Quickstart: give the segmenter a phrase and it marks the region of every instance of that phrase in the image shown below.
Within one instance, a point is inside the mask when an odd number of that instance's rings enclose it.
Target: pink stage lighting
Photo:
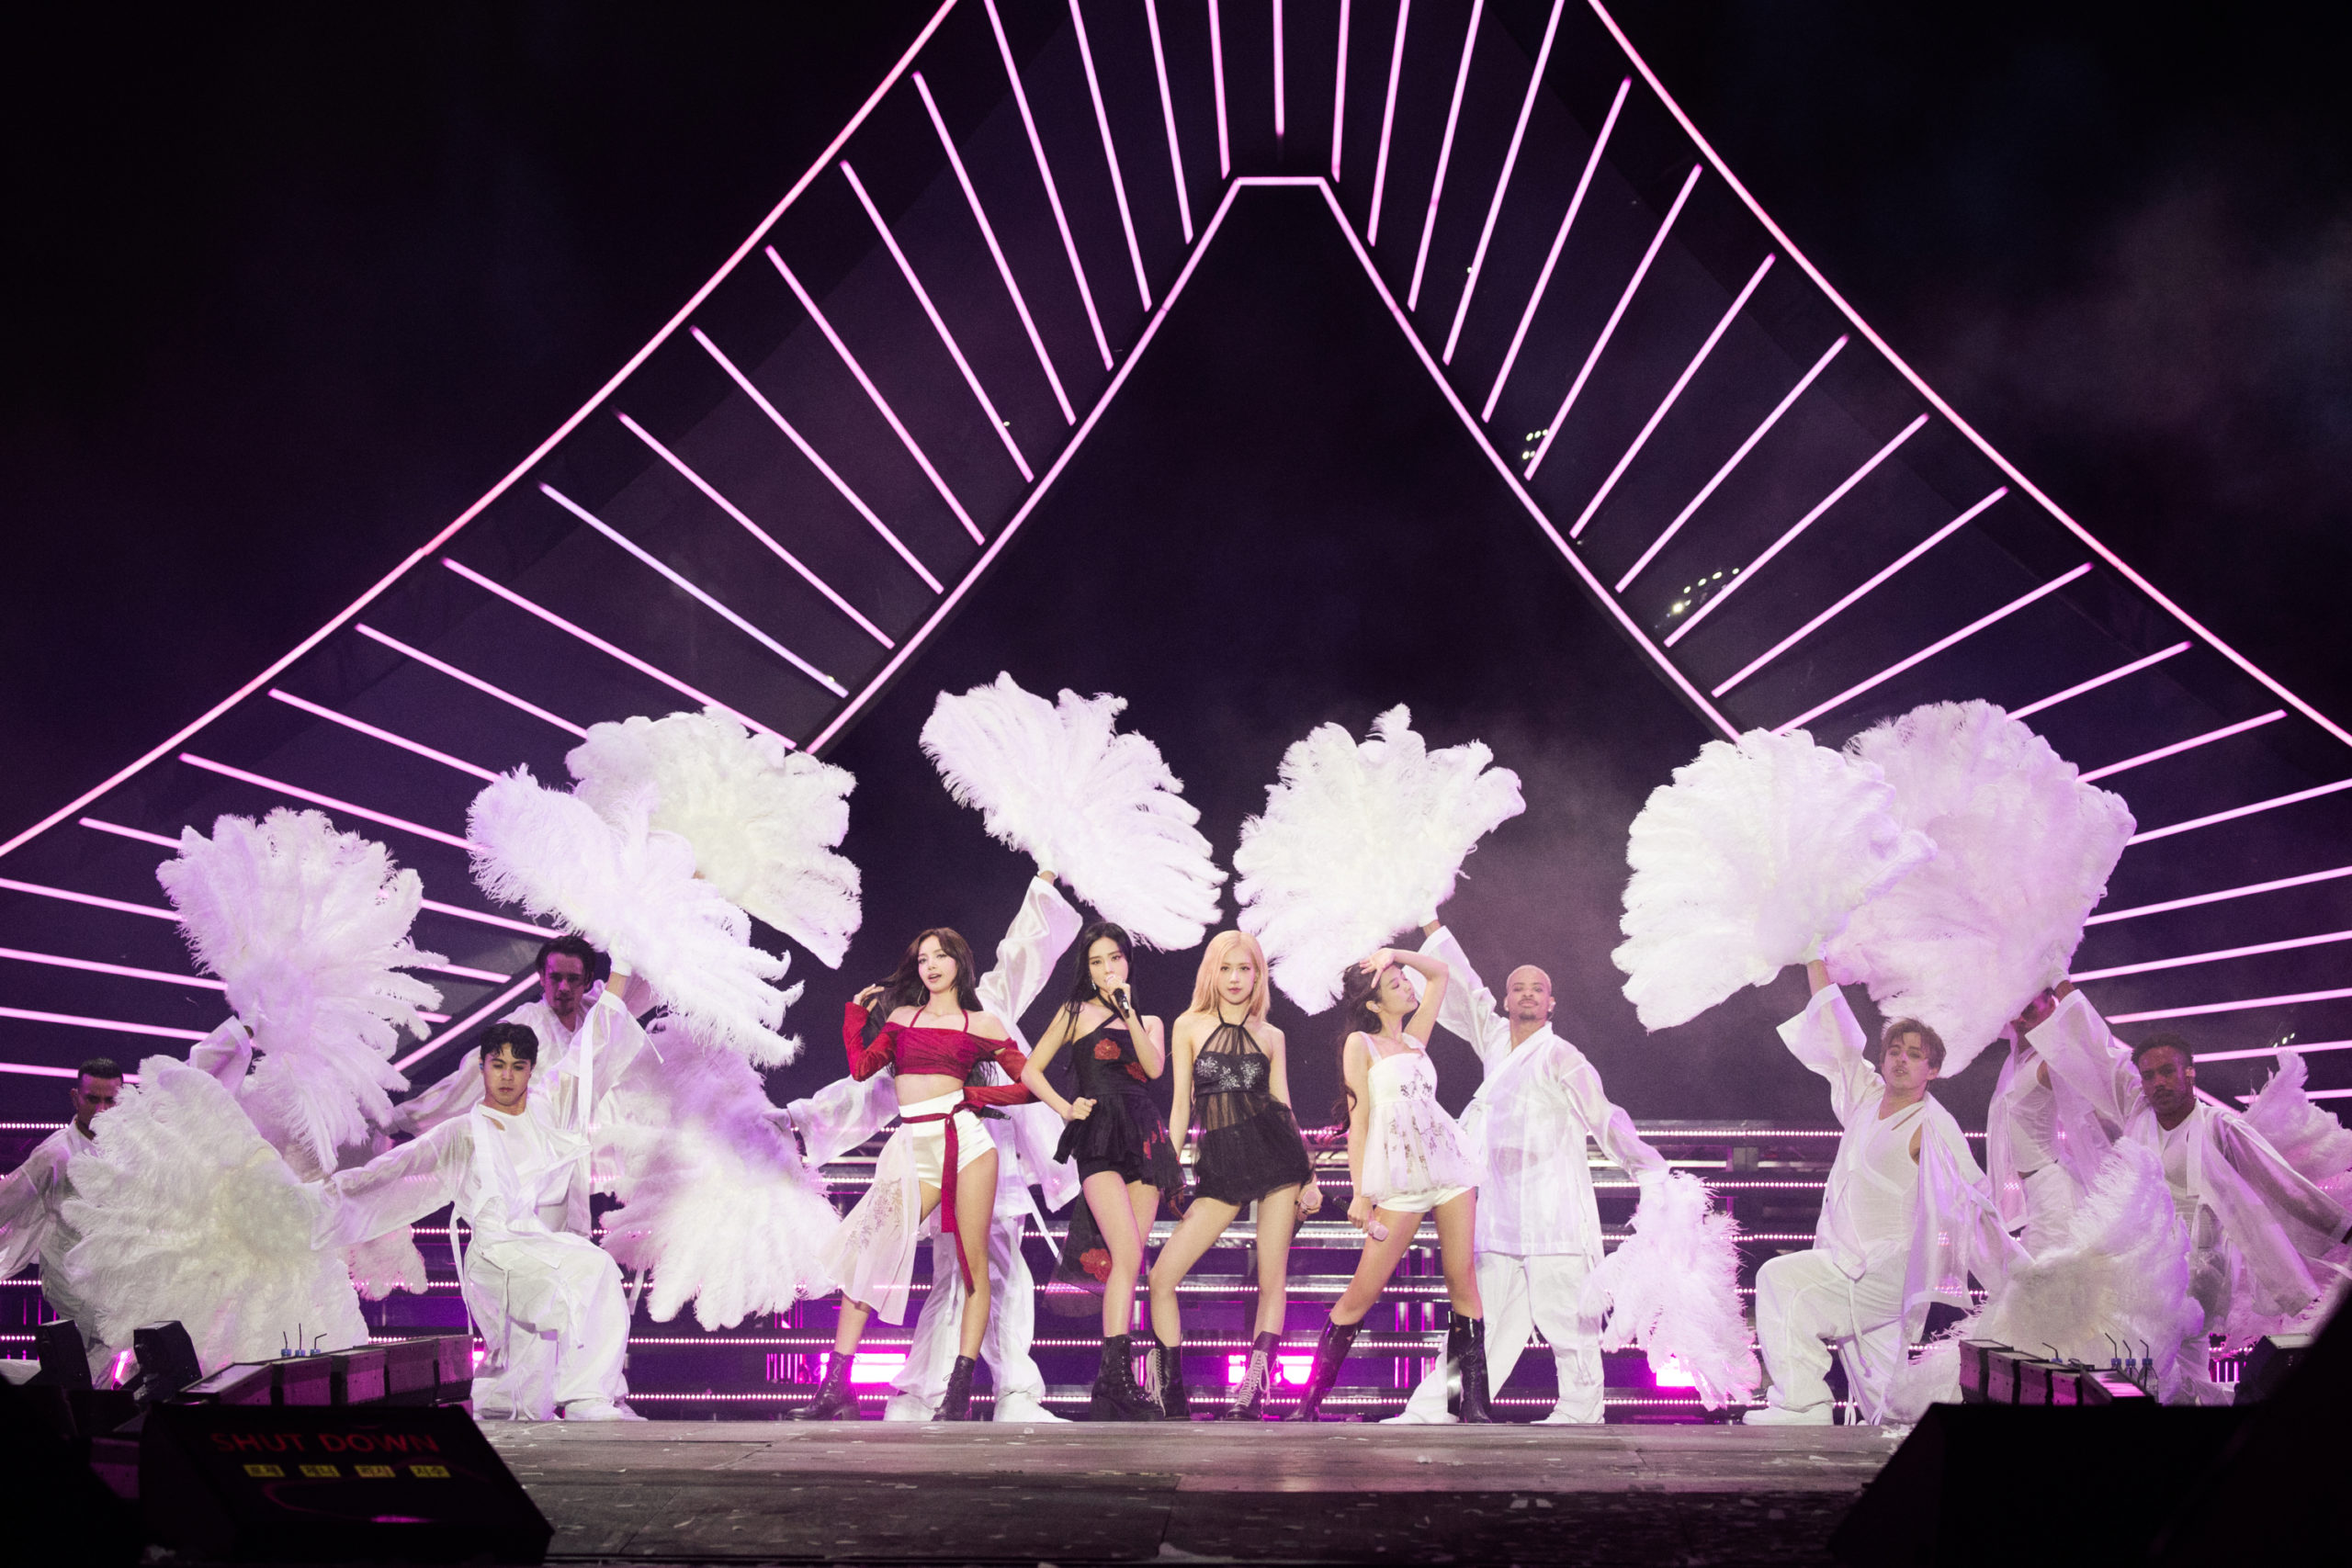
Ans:
[[[1189,247],[1194,234],[1172,105],[1172,97],[1167,71],[1157,0],[1146,0],[1145,11],[1162,114],[1164,133],[1168,144],[1182,240]],[[1075,424],[1075,416],[1065,401],[1064,410],[1068,422]]]
[[[1661,1364],[1653,1371],[1653,1386],[1661,1389],[1697,1389],[1699,1380],[1679,1361],[1671,1356],[1661,1358]]]
[[[1366,234],[1366,243],[1376,247],[1403,52],[1405,47],[1411,0],[1399,0],[1385,94]]]
[[[306,713],[433,761],[487,783],[497,779],[492,772],[379,728],[272,687],[267,694],[271,698]]]
[[[1341,156],[1351,9],[1350,0],[1340,0],[1335,71],[1334,110],[1331,137],[1330,180],[1335,186],[1341,179]]]
[[[1286,80],[1283,0],[1271,0],[1272,21],[1272,86],[1273,92],[1272,106],[1274,128],[1279,151],[1285,136],[1285,98]]]
[[[1545,295],[1566,242],[1576,220],[1621,113],[1630,87],[1630,76],[1622,80],[1592,147],[1501,363],[1480,415],[1481,423],[1489,421],[1530,329],[1533,316]]]
[[[2081,972],[2069,976],[2077,983],[2152,972],[2352,941],[2352,929],[2335,932],[2278,941]]]
[[[452,558],[444,557],[441,563],[451,571],[514,606],[704,706],[717,707],[758,732],[775,736],[789,746],[792,742],[775,731],[648,662],[527,599]]]
[[[1079,0],[1068,0],[1083,72],[1113,187],[1117,209],[1144,310],[1150,311],[1152,302],[1117,156]],[[1023,468],[1023,479],[1035,479]]]
[[[2352,987],[2247,998],[2109,1016],[2109,1021],[2116,1024],[2141,1022],[2343,999],[2352,997]]]
[[[1837,708],[1908,670],[2056,592],[2090,571],[2090,564],[2086,562],[1913,654],[1832,698],[1776,727],[1775,733],[1786,734]]]
[[[78,824],[92,829],[175,851],[179,849],[181,840],[171,837],[131,828],[85,816],[78,819]],[[158,911],[176,919],[168,909]]]
[[[2315,1054],[2352,1049],[2352,1040],[2309,1043],[2295,1042],[2290,1044],[2278,1044],[2245,1049],[2208,1053],[2196,1053],[2192,1059],[2197,1062],[2237,1060],[2276,1056],[2281,1050],[2291,1049],[2301,1054]]]
[[[381,632],[362,622],[354,627],[358,633],[422,664],[576,737],[585,739],[586,729],[474,675]]]
[[[1768,254],[1742,289],[1736,295],[1669,389],[1589,502],[1569,531],[1570,538],[1577,538],[1638,455],[1768,275],[1776,258]]]
[[[921,71],[911,73],[924,107],[1010,298],[1066,423],[1074,426],[1078,418],[1018,284],[953,138]],[[729,366],[729,372],[749,390],[748,382]],[[1185,235],[1188,243],[1192,236],[1187,208]],[[1177,166],[1180,200],[1182,189],[1181,164]],[[924,571],[935,592],[944,591]],[[1172,118],[1170,125],[1171,158],[1174,149]],[[771,417],[782,425],[782,418],[771,411]],[[1162,90],[1167,91],[1163,69]]]
[[[2206,893],[2115,911],[2092,914],[2085,920],[2086,927],[2166,912],[2351,876],[2352,865]]]
[[[192,987],[225,992],[225,983],[219,980],[186,974],[178,974],[0,946],[0,959],[8,959],[45,965],[186,987]]]
[[[994,0],[984,0],[984,7],[992,29],[1001,62],[1040,176],[1104,370],[1112,370],[1114,360],[1041,141],[1035,118]],[[1223,152],[1222,79],[1220,53],[1217,74],[1221,157]],[[1215,0],[1211,0],[1211,24],[1213,36],[1216,29]],[[835,347],[847,357],[836,340]],[[979,535],[974,530],[975,540],[979,543]]]
[[[2138,833],[2127,841],[2127,847],[2154,840],[2270,810],[2335,794],[2352,787],[2352,779],[2346,779]]]
[[[2192,645],[2185,639],[2157,652],[2129,662],[2107,672],[2010,711],[2011,716],[2021,719],[2151,667],[2187,650]]]
[[[0,1005],[0,1018],[33,1022],[62,1025],[127,1034],[195,1042],[205,1038],[209,1032],[23,1009]]]
[[[1923,412],[1872,455],[1747,565],[1736,571],[1722,591],[1694,611],[1665,641],[1669,648],[1687,635],[1849,492],[1928,423],[1928,416]]]
[[[0,877],[0,889],[119,912],[165,919],[175,924],[179,921],[176,912],[165,908],[143,905],[11,878]]]
[[[1206,0],[1211,49],[1213,94],[1217,136],[1220,180],[1230,177],[1231,166],[1219,0]],[[1109,369],[1111,362],[1107,348],[1104,352],[1104,367]]]
[[[1555,414],[1547,423],[1534,453],[1521,477],[1532,479],[1581,393],[1697,184],[1704,165],[1694,164],[1581,366]]]
[[[1271,1359],[1271,1372],[1273,1381],[1295,1387],[1304,1386],[1312,1371],[1314,1355],[1277,1352]],[[1227,1386],[1238,1386],[1246,1374],[1250,1358],[1247,1353],[1228,1353],[1227,1359]]]
[[[1622,595],[1633,581],[1657,555],[1687,522],[1802,396],[1850,340],[1842,334],[1826,349],[1658,536],[1615,584],[1615,592]]]
[[[1424,220],[1405,305],[1407,313],[1416,310],[1434,225],[1444,186],[1485,0],[1473,1],[1432,183],[1424,213]]]
[[[758,540],[838,610],[886,648],[893,646],[887,635],[673,451],[626,412],[617,415],[621,423],[720,510]],[[937,581],[921,568],[875,516],[857,501],[825,463],[816,458],[812,448],[803,448],[824,475],[834,481],[837,491],[848,498],[933,588],[939,591]],[[727,369],[733,367],[696,328],[693,334]],[[797,443],[798,437],[779,416],[773,416],[780,427]],[[753,392],[754,400],[774,412],[764,398]],[[739,379],[739,387],[750,390],[747,379]],[[542,490],[553,496],[554,491],[543,483]]]
[[[1440,355],[1441,364],[1450,365],[1487,253],[1493,231],[1511,178],[1532,107],[1541,90],[1565,0],[1553,0],[1546,26],[1482,226],[1453,321]]]
[[[2286,710],[2278,709],[2256,717],[2224,727],[2093,770],[2083,773],[2080,776],[2084,782],[2091,782],[2193,750],[2267,725],[2284,718]]]
[[[78,1068],[52,1066],[10,1062],[0,1062],[0,1073],[77,1080],[81,1075]],[[135,1083],[140,1082],[140,1074],[125,1073],[125,1082]]]
[[[2001,486],[1934,532],[1886,567],[1713,689],[1712,695],[1719,698],[1764,667],[1996,503],[2008,493],[2008,487]]]
[[[1007,422],[1001,417],[876,207],[846,159],[839,165],[853,192],[976,400],[989,426],[1004,446],[1025,482],[1035,483],[1035,473],[1013,439]]]
[[[614,544],[813,681],[839,696],[847,696],[846,689],[836,680],[823,672],[665,562],[590,513],[544,481],[538,487],[545,496]],[[820,590],[834,597],[820,582]]]
[[[888,1383],[903,1371],[908,1354],[902,1350],[861,1350],[854,1356],[850,1380],[854,1384],[873,1385]]]
[[[476,846],[461,837],[238,768],[183,751],[178,758],[184,763],[292,798],[423,837],[470,853]]]

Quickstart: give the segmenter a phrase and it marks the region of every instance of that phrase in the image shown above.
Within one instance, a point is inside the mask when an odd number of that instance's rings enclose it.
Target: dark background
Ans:
[[[206,708],[345,604],[510,468],[631,354],[769,209],[905,47],[931,6],[875,1],[856,6],[421,8],[359,19],[308,9],[49,17],[20,38],[6,110],[7,348],[0,368],[0,515],[11,550],[0,688],[11,763],[0,780],[0,832],[26,825]],[[2145,14],[2123,28],[2092,8],[1657,4],[1621,7],[1629,33],[1738,175],[1868,320],[2037,481],[2196,615],[2332,716],[2350,712],[2335,604],[2346,566],[2352,241],[2342,96],[2319,46],[2288,13]],[[876,887],[956,872],[938,908],[986,948],[1012,910],[1024,869],[1007,852],[983,867],[910,739],[933,693],[1011,670],[1031,687],[1121,690],[1185,776],[1222,855],[1305,714],[1362,727],[1389,701],[1411,701],[1436,744],[1479,737],[1531,777],[1531,809],[1473,860],[1460,922],[1491,975],[1532,955],[1561,978],[1564,1016],[1637,1115],[1726,1115],[1756,1104],[1751,1086],[1643,1044],[1606,964],[1623,820],[1704,736],[1581,603],[1466,451],[1414,443],[1437,406],[1383,400],[1406,351],[1361,295],[1313,288],[1306,265],[1331,231],[1268,209],[1264,244],[1220,250],[1196,286],[1222,309],[1260,310],[1251,333],[1170,333],[974,606],[836,751],[861,776],[851,850]],[[900,935],[869,928],[841,977],[819,976],[796,1022],[818,1046],[796,1080],[830,1065],[830,1007]],[[1577,909],[1566,954],[1509,952],[1517,915],[1540,899]],[[1179,538],[1118,527],[1136,497],[1183,497],[1213,528]],[[1182,390],[1248,341],[1262,371],[1221,407],[1189,405]],[[1735,1034],[1794,1007],[1788,979],[1715,1020]],[[1189,960],[1148,964],[1146,1002],[1175,1011]],[[1602,717],[1574,743],[1543,725],[1566,705]],[[1165,681],[1171,649],[1205,669],[1194,689]],[[1277,657],[1304,626],[1325,639],[1316,660]],[[1329,1097],[1321,1070],[1301,1074],[1303,1111]],[[1297,534],[1267,525],[1304,513],[1340,526]],[[1329,1055],[1321,1025],[1299,1032],[1301,1057]],[[1801,1076],[1763,1099],[1807,1104]]]

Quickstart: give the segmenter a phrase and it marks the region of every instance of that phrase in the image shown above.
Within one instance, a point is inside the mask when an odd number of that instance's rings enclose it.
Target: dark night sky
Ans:
[[[31,821],[198,714],[348,602],[507,470],[644,341],[775,202],[903,49],[931,5],[867,0],[859,6],[413,7],[357,22],[311,7],[50,19],[18,56],[41,67],[6,105],[7,353],[0,361],[0,512],[12,549],[0,698],[12,763],[0,784],[0,835]],[[2103,13],[1973,5],[1693,4],[1624,4],[1620,19],[1737,174],[1887,339],[2030,474],[2184,605],[2334,716],[2352,716],[2352,671],[2335,635],[2352,493],[2352,205],[2343,96],[2295,22],[2232,12],[2228,30],[2103,26]],[[1117,662],[1010,645],[959,652],[888,695],[872,723],[910,732],[931,691],[1012,668],[1032,687],[1117,685]],[[1661,753],[1588,760],[1597,792],[1641,790],[1697,744],[1697,732],[1650,737]],[[1225,843],[1272,760],[1251,754],[1229,782],[1189,779]],[[1216,704],[1132,721],[1190,755],[1216,753]],[[1468,627],[1437,625],[1410,651],[1466,671]],[[1018,866],[958,918],[991,934],[1018,883]],[[1138,556],[1168,616],[1204,584]],[[1073,478],[1115,506],[1114,439]],[[1371,595],[1377,579],[1304,558],[1280,567]],[[1332,692],[1330,715],[1362,728],[1374,699]],[[1511,713],[1458,706],[1502,750]],[[871,814],[898,788],[864,767],[858,806]],[[1574,825],[1532,817],[1511,829],[1536,846]],[[1375,684],[1410,700],[1410,660]],[[842,758],[892,749],[857,731]],[[1453,567],[1510,571],[1501,555]]]

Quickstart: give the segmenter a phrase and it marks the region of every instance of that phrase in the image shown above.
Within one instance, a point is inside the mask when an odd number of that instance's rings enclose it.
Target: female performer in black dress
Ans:
[[[1076,1160],[1084,1201],[1075,1207],[1056,1286],[1101,1292],[1103,1347],[1089,1415],[1097,1420],[1156,1420],[1159,1408],[1134,1382],[1130,1345],[1135,1288],[1148,1237],[1161,1201],[1181,1209],[1183,1172],[1147,1085],[1166,1068],[1162,1022],[1136,1014],[1128,984],[1131,942],[1123,927],[1099,921],[1083,931],[1077,945],[1078,971],[1068,1000],[1035,1046],[1022,1077],[1025,1088],[1066,1120],[1056,1158]],[[1078,1099],[1066,1100],[1048,1082],[1044,1069],[1064,1049],[1070,1051]]]
[[[1196,1151],[1194,1196],[1183,1219],[1163,1246],[1149,1278],[1154,1390],[1169,1416],[1190,1415],[1181,1366],[1182,1320],[1176,1295],[1178,1285],[1246,1205],[1256,1203],[1258,1296],[1252,1348],[1244,1378],[1223,1418],[1261,1419],[1285,1314],[1287,1253],[1299,1217],[1320,1209],[1322,1195],[1291,1109],[1283,1032],[1265,1021],[1270,998],[1265,957],[1254,937],[1228,930],[1211,939],[1198,970],[1192,1006],[1175,1021],[1172,1124],[1181,1138],[1189,1132],[1196,1100],[1203,1129]]]

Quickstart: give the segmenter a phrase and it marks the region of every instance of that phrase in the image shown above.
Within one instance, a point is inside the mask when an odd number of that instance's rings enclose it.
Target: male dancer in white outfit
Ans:
[[[578,935],[567,934],[543,942],[537,958],[540,998],[519,1005],[502,1021],[529,1027],[539,1040],[538,1071],[544,1080],[560,1066],[596,997],[592,976],[597,956],[595,950]],[[469,1049],[449,1074],[395,1107],[395,1130],[419,1135],[449,1118],[464,1115],[483,1095],[480,1046]]]
[[[1875,1070],[1864,1057],[1865,1036],[1824,964],[1807,966],[1814,996],[1803,1013],[1781,1026],[1781,1038],[1800,1062],[1829,1081],[1834,1113],[1845,1130],[1825,1190],[1814,1248],[1772,1258],[1758,1269],[1756,1307],[1759,1347],[1770,1379],[1767,1404],[1746,1414],[1747,1424],[1827,1425],[1834,1416],[1826,1375],[1833,1345],[1845,1368],[1859,1420],[1876,1424],[1906,1342],[1919,1336],[1931,1303],[1969,1308],[1968,1275],[1997,1289],[2017,1252],[2000,1224],[1989,1186],[1953,1117],[1927,1092],[1945,1056],[1941,1040],[1916,1020],[1891,1020],[1883,1037],[1881,1066]]]
[[[2083,994],[2062,982],[2055,1009],[2031,1038],[2061,1082],[2082,1095],[2103,1121],[2159,1156],[2177,1213],[2184,1223],[2189,1249],[2189,1292],[2204,1310],[2204,1321],[2181,1341],[2185,1396],[2194,1398],[2199,1382],[2210,1385],[2210,1334],[2223,1332],[2234,1304],[2261,1316],[2293,1318],[2317,1301],[2331,1272],[2328,1258],[2346,1239],[2352,1213],[2301,1174],[2241,1115],[2197,1093],[2191,1047],[2177,1034],[2154,1034],[2126,1052]],[[2241,1279],[2249,1299],[2234,1300]]]
[[[1600,1325],[1577,1310],[1584,1278],[1603,1256],[1603,1241],[1587,1154],[1588,1138],[1644,1186],[1665,1176],[1668,1162],[1638,1137],[1629,1116],[1607,1099],[1599,1074],[1577,1048],[1553,1032],[1551,980],[1542,969],[1524,964],[1510,973],[1502,1005],[1483,985],[1451,931],[1431,920],[1421,951],[1446,963],[1455,980],[1441,1000],[1439,1022],[1472,1044],[1483,1064],[1484,1081],[1459,1121],[1465,1134],[1487,1148],[1487,1178],[1479,1188],[1475,1242],[1479,1294],[1490,1324],[1487,1338],[1489,1388],[1500,1392],[1528,1339],[1531,1323],[1551,1345],[1557,1371],[1558,1400],[1546,1424],[1593,1424],[1604,1419]],[[1416,1387],[1396,1424],[1452,1423],[1445,1365],[1441,1361]]]
[[[96,1305],[82,1299],[69,1289],[61,1260],[82,1237],[63,1218],[63,1206],[74,1195],[68,1171],[73,1154],[94,1144],[93,1120],[116,1105],[123,1082],[122,1069],[108,1058],[95,1058],[83,1064],[69,1091],[74,1118],[35,1148],[24,1162],[0,1180],[0,1280],[11,1277],[36,1258],[41,1266],[43,1293],[60,1316],[73,1320],[81,1333],[95,1386],[112,1387],[119,1348],[106,1344],[99,1334]]]
[[[2108,1142],[2080,1095],[2057,1079],[2030,1040],[2030,1032],[2049,1017],[2055,1005],[2055,995],[2045,991],[2009,1027],[2010,1050],[2004,1061],[1987,1112],[1986,1168],[2005,1228],[2018,1239],[2026,1255],[2038,1257],[2066,1243],[2075,1212],[2087,1191]]]
[[[1030,1351],[1035,1331],[1035,1285],[1021,1246],[1026,1222],[1037,1210],[1029,1190],[1033,1183],[1044,1190],[1046,1208],[1058,1208],[1079,1196],[1075,1167],[1053,1159],[1065,1123],[1050,1108],[1030,1102],[1001,1108],[1006,1116],[984,1121],[999,1148],[999,1180],[989,1239],[989,1268],[996,1281],[980,1356],[990,1367],[994,1393],[993,1419],[1001,1422],[1059,1422],[1043,1404],[1046,1382]],[[995,964],[976,987],[981,1008],[1003,1022],[1017,1047],[1028,1048],[1018,1022],[1082,927],[1080,914],[1057,892],[1052,874],[1041,868],[1029,883],[1022,908],[998,946]],[[885,1408],[885,1420],[929,1422],[941,1404],[956,1352],[965,1288],[951,1243],[944,1235],[934,1239],[932,1286],[916,1323],[906,1360]],[[886,1070],[861,1084],[846,1077],[786,1108],[812,1168],[837,1159],[889,1124],[899,1113],[893,1073]]]

